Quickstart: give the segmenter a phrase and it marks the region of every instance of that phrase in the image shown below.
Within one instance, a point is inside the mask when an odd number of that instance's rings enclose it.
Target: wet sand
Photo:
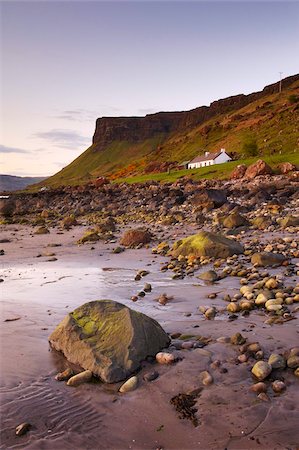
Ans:
[[[271,402],[261,402],[249,389],[252,383],[251,364],[236,364],[237,347],[217,342],[217,338],[240,332],[251,342],[259,342],[268,354],[273,351],[281,352],[298,345],[298,319],[279,325],[265,325],[265,315],[255,310],[247,317],[228,322],[228,313],[224,311],[212,321],[205,320],[197,308],[203,304],[225,310],[226,305],[222,298],[225,293],[235,294],[240,289],[239,279],[230,277],[208,286],[193,276],[181,280],[172,280],[170,273],[160,272],[160,265],[168,259],[151,254],[151,249],[127,250],[120,254],[112,254],[111,250],[118,245],[99,242],[78,247],[75,242],[83,233],[83,227],[79,226],[60,234],[58,229],[52,229],[48,235],[33,235],[33,228],[17,225],[2,226],[2,237],[12,241],[0,244],[6,253],[1,258],[1,328],[1,448],[52,449],[214,449],[296,449],[299,444],[298,411],[299,398],[298,379],[288,370],[283,372],[287,389],[283,395],[270,394]],[[65,358],[49,349],[48,336],[67,313],[87,301],[105,298],[119,301],[158,320],[167,332],[199,335],[211,338],[211,343],[202,349],[180,350],[182,360],[172,366],[162,366],[146,363],[139,374],[140,384],[136,391],[123,395],[117,392],[120,384],[110,385],[93,382],[74,389],[54,380],[55,374],[67,366]],[[193,390],[201,386],[199,372],[209,370],[215,382],[201,391],[196,403],[199,426],[195,428],[190,421],[180,419],[170,401],[173,396]],[[145,282],[152,283],[153,291],[134,303],[129,299],[142,289]],[[15,437],[15,427],[22,422],[31,422],[32,428],[24,437]],[[157,369],[161,376],[152,382],[142,381],[143,373]],[[175,297],[165,306],[159,305],[154,299],[164,292]],[[140,281],[133,281],[138,269],[148,269],[150,274]],[[220,360],[225,371],[210,368],[210,362]],[[167,233],[182,235],[182,228],[177,227]],[[213,300],[206,297],[214,291],[220,294]],[[36,256],[45,253],[55,253],[55,256]],[[47,244],[63,244],[55,248]]]

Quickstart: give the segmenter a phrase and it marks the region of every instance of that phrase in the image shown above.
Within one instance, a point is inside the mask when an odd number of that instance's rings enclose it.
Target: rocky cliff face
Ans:
[[[163,112],[147,115],[144,117],[104,117],[97,119],[95,132],[93,138],[93,144],[97,144],[96,149],[98,151],[102,149],[107,145],[114,141],[127,141],[136,142],[155,137],[157,134],[169,134],[174,131],[199,125],[217,115],[230,111],[236,110],[243,107],[252,102],[270,94],[278,92],[279,88],[279,83],[275,83],[264,88],[263,91],[246,95],[241,94],[216,101],[211,103],[209,107],[205,106],[199,107],[189,111],[183,112]],[[286,78],[282,82],[282,87],[286,88],[295,81],[299,80],[299,74]]]

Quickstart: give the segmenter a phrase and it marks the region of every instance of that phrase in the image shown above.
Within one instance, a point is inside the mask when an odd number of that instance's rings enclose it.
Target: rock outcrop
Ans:
[[[250,179],[252,179],[258,176],[263,175],[269,175],[273,174],[273,170],[272,169],[266,162],[262,160],[259,160],[254,163],[250,165],[247,169],[245,173],[245,178]]]
[[[62,352],[71,363],[79,365],[85,370],[89,370],[96,376],[100,377],[102,381],[109,383],[117,382],[125,379],[136,370],[147,356],[154,356],[162,349],[168,346],[170,342],[169,337],[157,322],[144,314],[135,311],[122,304],[109,300],[103,300],[86,303],[67,315],[48,339],[53,349]]]

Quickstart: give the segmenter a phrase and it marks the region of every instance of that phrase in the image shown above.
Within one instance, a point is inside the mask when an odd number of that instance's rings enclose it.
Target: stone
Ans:
[[[278,168],[281,174],[286,174],[290,172],[295,171],[297,170],[295,165],[289,162],[285,162],[278,165]]]
[[[268,217],[262,216],[254,218],[252,221],[251,220],[253,226],[261,230],[265,230],[266,229],[273,224],[273,220]]]
[[[234,302],[232,302],[228,304],[226,308],[228,312],[235,313],[240,311],[240,307],[238,303]]]
[[[272,382],[272,388],[275,393],[279,393],[283,392],[286,388],[286,386],[284,382],[279,380],[274,380],[276,381]]]
[[[77,386],[81,384],[85,383],[91,380],[92,376],[92,372],[90,370],[86,370],[82,372],[79,372],[81,373],[75,375],[68,379],[67,384],[69,386]]]
[[[299,216],[294,216],[288,215],[280,220],[279,223],[282,228],[293,227],[299,226]]]
[[[136,389],[138,385],[138,377],[136,376],[132,376],[134,377],[130,377],[125,383],[123,383],[119,389],[120,394],[121,393],[125,393],[130,392]]]
[[[16,427],[15,432],[15,433],[17,436],[21,436],[27,433],[31,427],[31,424],[27,422],[24,422]]]
[[[206,386],[211,385],[213,382],[213,378],[211,374],[207,371],[202,371],[200,374],[200,378],[203,385]]]
[[[294,356],[289,356],[289,358],[287,360],[287,365],[289,368],[296,369],[299,367],[299,355],[292,355]]]
[[[230,179],[239,179],[243,178],[246,172],[247,168],[247,166],[243,164],[239,164],[241,165],[237,165],[233,170],[230,176]]]
[[[234,345],[241,345],[245,343],[246,342],[246,338],[244,338],[239,332],[230,337],[230,343]]]
[[[284,255],[277,253],[266,252],[262,252],[260,253],[254,253],[251,258],[251,262],[253,265],[266,267],[264,266],[279,266],[283,264],[286,260],[287,259]]]
[[[215,307],[211,307],[206,310],[204,314],[206,318],[210,320],[210,319],[214,319],[215,315],[216,317],[217,311]]]
[[[257,383],[256,383],[250,387],[250,390],[258,394],[260,394],[262,392],[266,392],[267,390],[267,385],[263,382],[259,382]]]
[[[253,367],[251,371],[254,376],[260,381],[262,381],[268,377],[272,370],[272,368],[267,362],[263,361],[258,361]]]
[[[166,365],[174,363],[176,359],[174,354],[165,352],[160,352],[156,354],[156,360],[159,364],[163,364]]]
[[[212,270],[210,270],[202,273],[196,277],[204,281],[209,282],[213,282],[217,281],[219,277],[218,276],[216,272]]]
[[[120,244],[125,246],[126,247],[134,248],[135,247],[146,244],[150,242],[152,238],[152,234],[147,230],[142,228],[138,228],[136,229],[132,229],[125,231],[120,241]]]
[[[218,189],[205,189],[196,193],[194,196],[191,201],[193,206],[197,206],[203,208],[211,209],[220,207],[221,206],[228,201],[226,196],[225,191]]]
[[[68,368],[62,372],[58,373],[55,377],[55,380],[60,381],[66,381],[74,375],[74,373],[72,369]]]
[[[150,372],[144,375],[143,378],[145,381],[150,382],[158,378],[159,377],[159,373],[156,371],[152,371],[154,372]]]
[[[151,292],[152,288],[151,284],[149,283],[145,283],[144,288],[143,287],[144,292]]]
[[[286,362],[285,358],[281,355],[274,353],[272,353],[269,358],[268,360],[268,364],[271,365],[272,369],[284,369],[286,366]]]
[[[265,283],[265,287],[268,289],[273,290],[271,289],[276,289],[278,285],[278,283],[277,279],[273,278],[268,279]]]
[[[47,227],[42,226],[38,228],[34,233],[34,234],[39,235],[47,234],[50,233],[50,232]]]
[[[177,257],[180,255],[186,256],[193,255],[197,257],[203,256],[217,258],[226,258],[235,254],[239,254],[243,253],[244,249],[242,245],[236,241],[227,238],[221,235],[205,231],[201,231],[199,234],[193,235],[178,241],[175,243],[171,252],[173,257]]]
[[[273,172],[271,168],[266,162],[262,160],[259,160],[254,163],[250,165],[247,169],[245,173],[245,178],[248,179],[252,179],[258,176],[263,175],[273,174]]]
[[[245,217],[244,217],[240,214],[238,212],[234,212],[225,217],[223,221],[222,220],[222,225],[226,228],[232,229],[240,227],[249,225],[249,224]]]
[[[96,376],[100,377],[103,382],[113,383],[125,379],[140,367],[140,363],[148,356],[154,356],[160,350],[168,346],[170,342],[169,337],[157,322],[144,314],[135,311],[122,304],[109,300],[103,300],[86,303],[67,315],[54,331],[49,338],[50,344],[53,348],[64,353],[65,357],[72,363],[79,365],[85,370],[89,370]]]
[[[77,244],[83,244],[86,242],[95,242],[99,240],[101,238],[95,230],[88,230],[90,231],[86,231],[84,235],[77,241]]]

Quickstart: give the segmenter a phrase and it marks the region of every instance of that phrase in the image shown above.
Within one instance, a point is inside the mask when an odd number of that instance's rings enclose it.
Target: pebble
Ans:
[[[206,318],[210,320],[211,319],[212,319],[216,316],[217,310],[216,312],[216,308],[212,307],[206,310],[204,314]]]
[[[67,381],[67,385],[70,386],[77,386],[83,383],[85,383],[91,380],[92,376],[92,372],[90,370],[86,370],[86,371],[81,372],[78,374],[73,376]]]
[[[269,402],[270,400],[269,396],[266,393],[262,392],[259,395],[258,393],[258,398],[263,401],[265,402]]]
[[[152,381],[158,378],[159,377],[159,373],[157,371],[153,371],[148,373],[143,376],[143,379],[148,382]]]
[[[250,387],[250,390],[258,394],[262,393],[267,391],[267,385],[263,382],[259,382],[257,383],[256,383]]]
[[[286,362],[285,358],[281,355],[274,353],[272,353],[269,358],[268,360],[268,364],[271,365],[272,369],[276,369],[285,368],[286,366]]]
[[[287,360],[287,366],[290,368],[297,369],[299,366],[299,355],[292,355],[294,356],[289,356],[289,358]]]
[[[171,364],[175,362],[175,357],[173,354],[165,352],[160,352],[156,354],[156,361],[160,364]]]
[[[266,378],[268,377],[272,370],[272,368],[267,362],[263,361],[258,361],[253,367],[251,371],[254,376],[260,381],[262,381]]]
[[[246,342],[246,338],[245,338],[239,333],[234,334],[236,335],[231,336],[230,340],[231,344],[236,345],[241,345],[245,343]]]
[[[272,388],[275,393],[279,393],[283,392],[286,388],[286,386],[284,382],[279,380],[275,380],[272,384]]]
[[[74,373],[72,369],[68,368],[62,372],[58,373],[55,377],[55,380],[60,381],[66,381],[74,375]]]
[[[122,393],[126,393],[132,391],[136,389],[138,385],[138,377],[136,376],[134,376],[130,378],[124,383],[123,383],[119,389],[119,392]]]
[[[208,371],[204,371],[200,373],[200,377],[203,385],[207,386],[212,384],[213,382],[213,378],[209,372]]]
[[[228,304],[226,310],[232,313],[234,313],[239,312],[240,308],[238,303],[232,302]]]
[[[16,427],[15,432],[15,433],[17,436],[21,436],[27,433],[31,427],[31,424],[26,422],[24,422]]]
[[[144,289],[143,287],[144,292],[151,292],[152,288],[151,284],[150,283],[147,283],[144,285]]]

